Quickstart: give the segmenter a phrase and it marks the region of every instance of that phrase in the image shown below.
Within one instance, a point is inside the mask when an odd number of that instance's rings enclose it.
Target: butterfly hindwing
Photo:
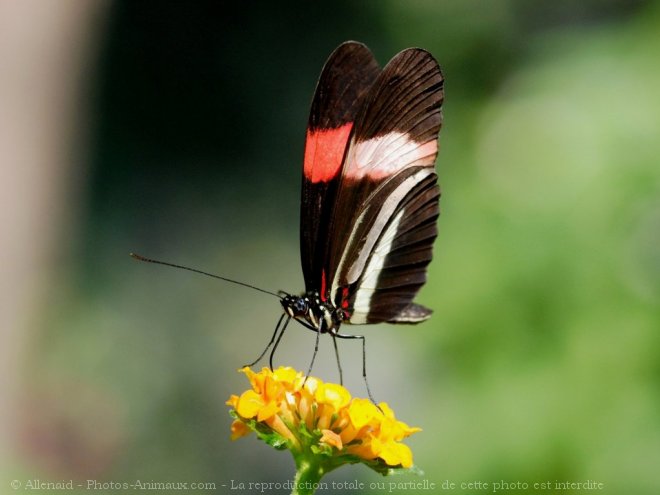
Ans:
[[[437,234],[436,220],[439,214],[438,200],[440,195],[436,174],[431,173],[420,181],[406,196],[392,216],[390,221],[378,240],[369,260],[351,294],[348,307],[351,323],[371,323],[387,321],[393,323],[415,323],[430,317],[431,311],[411,301],[426,280],[426,269],[432,257],[432,247]]]
[[[341,170],[348,141],[364,97],[368,92],[380,71],[378,64],[367,47],[358,42],[346,42],[339,46],[330,56],[321,73],[312,103],[306,138],[303,173],[301,207],[301,260],[307,290],[321,290],[321,286],[327,282],[323,271],[324,262],[327,258],[328,241],[327,237],[332,211],[340,181]]]

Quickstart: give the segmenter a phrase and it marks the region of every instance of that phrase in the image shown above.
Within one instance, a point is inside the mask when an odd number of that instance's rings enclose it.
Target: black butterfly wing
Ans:
[[[427,319],[431,311],[413,303],[413,299],[426,280],[426,268],[432,257],[432,246],[437,234],[436,221],[439,214],[439,189],[434,164],[438,149],[437,137],[442,123],[443,77],[437,62],[428,52],[420,49],[408,49],[396,55],[377,77],[357,114],[343,162],[338,188],[333,201],[327,231],[327,251],[324,255],[321,273],[328,277],[328,297],[336,306],[344,309],[347,321],[354,324],[381,322],[413,323]]]
[[[381,70],[367,46],[356,42],[345,42],[332,53],[324,66],[318,82],[312,103],[306,138],[302,187],[301,210],[301,259],[306,288],[326,294],[327,274],[323,270],[329,247],[327,236],[333,208],[340,181],[341,169],[346,149],[356,116],[364,98]]]

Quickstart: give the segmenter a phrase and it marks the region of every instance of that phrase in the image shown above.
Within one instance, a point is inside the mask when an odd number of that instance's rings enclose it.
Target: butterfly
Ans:
[[[444,95],[444,79],[439,65],[430,53],[414,47],[400,52],[381,70],[370,50],[360,42],[348,41],[336,48],[323,67],[312,102],[304,150],[300,221],[300,253],[306,291],[300,295],[278,292],[283,311],[267,346],[251,367],[261,360],[269,349],[271,369],[273,354],[292,318],[316,333],[316,344],[308,374],[312,369],[321,334],[329,334],[333,340],[340,376],[341,368],[336,338],[362,340],[363,374],[369,395],[373,399],[366,377],[366,341],[364,336],[339,332],[344,324],[357,325],[377,323],[414,324],[428,319],[433,311],[413,301],[425,281],[437,232],[440,192],[435,166]],[[221,279],[269,292],[231,279],[215,276]],[[169,264],[133,255],[143,261]]]

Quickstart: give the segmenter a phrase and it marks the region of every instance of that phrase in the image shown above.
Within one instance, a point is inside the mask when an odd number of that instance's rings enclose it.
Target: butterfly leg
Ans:
[[[318,327],[316,330],[317,333],[316,336],[315,346],[311,362],[310,363],[309,368],[304,381],[303,385],[306,383],[307,379],[310,375],[313,367],[318,350],[319,342],[322,331],[323,320],[320,319]]]
[[[339,360],[339,349],[337,346],[337,336],[333,333],[331,333],[332,337],[332,342],[335,347],[335,356],[337,359],[337,368],[339,371],[339,385],[343,385],[344,383],[344,374],[342,371],[341,367],[341,363]]]
[[[369,398],[372,402],[377,405],[376,401],[374,399],[370,389],[367,377],[366,366],[366,340],[364,336],[358,335],[350,335],[337,333],[333,335],[342,339],[358,339],[362,341],[362,345],[363,377],[366,387]]]
[[[340,361],[340,358],[336,339],[336,335],[333,333],[331,333],[333,341],[338,370],[339,371],[340,385],[343,385],[343,373]]]
[[[260,354],[258,358],[249,364],[244,365],[243,367],[251,367],[258,363],[264,356],[275,340],[276,334],[277,336],[278,331],[283,319],[287,315],[282,314],[279,319],[272,336],[268,344],[261,354]]]
[[[283,335],[292,317],[288,317],[281,329],[280,333],[275,342],[270,354],[269,359],[269,365],[272,372],[273,366],[273,358],[275,351],[276,350]]]

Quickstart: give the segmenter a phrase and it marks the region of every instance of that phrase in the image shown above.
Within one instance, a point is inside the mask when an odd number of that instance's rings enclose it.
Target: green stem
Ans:
[[[313,455],[301,456],[296,460],[297,470],[294,482],[294,487],[291,493],[293,495],[310,495],[314,493],[323,475],[327,472],[322,463],[315,459]]]

